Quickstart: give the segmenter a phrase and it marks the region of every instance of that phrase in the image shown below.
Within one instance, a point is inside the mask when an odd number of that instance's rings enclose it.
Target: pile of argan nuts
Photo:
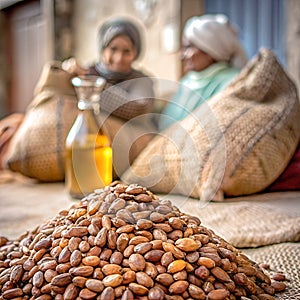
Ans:
[[[181,212],[168,200],[162,200],[145,188],[135,184],[125,185],[119,182],[115,182],[110,185],[89,195],[76,203],[69,209],[60,211],[53,219],[48,220],[34,230],[26,232],[14,242],[0,237],[0,299],[61,299],[70,300],[74,299],[125,300],[141,299],[158,300],[174,300],[193,299],[208,300],[239,299],[246,297],[253,300],[273,300],[275,293],[286,289],[284,282],[273,280],[256,264],[231,245],[208,229],[202,226],[198,218]]]

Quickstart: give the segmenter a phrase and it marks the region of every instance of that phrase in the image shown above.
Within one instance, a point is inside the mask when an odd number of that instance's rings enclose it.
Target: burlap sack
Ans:
[[[125,182],[136,182],[148,188],[157,193],[175,193],[195,197],[204,200],[222,200],[224,195],[229,196],[235,196],[256,193],[266,188],[282,173],[295,151],[300,137],[300,104],[295,86],[278,62],[274,54],[269,49],[261,49],[257,56],[252,59],[226,89],[203,104],[184,120],[173,125],[151,141],[134,162],[132,168],[126,171],[122,177]]]
[[[65,139],[78,113],[76,95],[71,83],[72,76],[61,68],[61,62],[54,61],[46,64],[43,69],[40,79],[35,88],[33,101],[29,106],[25,115],[24,121],[10,142],[5,159],[6,166],[13,171],[19,172],[24,175],[38,180],[47,182],[60,181],[64,180],[64,155]],[[112,142],[113,152],[113,160],[115,173],[113,177],[117,178],[127,169],[134,159],[147,144],[153,136],[151,133],[155,130],[152,124],[143,116],[136,118],[137,120],[125,121],[110,115],[101,114],[100,118]]]
[[[26,176],[34,178],[38,180],[47,182],[64,180],[64,148],[66,135],[71,127],[78,112],[77,107],[77,99],[70,80],[72,75],[62,70],[60,62],[53,61],[46,64],[43,69],[41,75],[34,92],[34,98],[27,109],[24,120],[10,142],[5,158],[6,166],[13,171],[18,172]]]

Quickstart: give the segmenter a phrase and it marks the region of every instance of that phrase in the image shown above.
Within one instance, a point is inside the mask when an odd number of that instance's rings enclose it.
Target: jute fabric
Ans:
[[[230,243],[239,248],[256,247],[264,246],[284,242],[300,242],[300,217],[299,192],[278,192],[274,193],[267,193],[241,197],[232,198],[226,202],[203,202],[196,199],[177,195],[163,195],[169,199],[181,210],[191,215],[195,215],[200,218],[203,225],[215,231],[215,233],[222,237]]]
[[[7,167],[11,170],[41,181],[51,182],[64,180],[64,151],[65,139],[73,123],[78,112],[77,107],[77,99],[73,88],[71,84],[71,75],[61,69],[61,62],[51,61],[44,66],[39,80],[35,88],[34,97],[27,110],[23,121],[11,140],[5,159]]]
[[[287,286],[286,291],[276,294],[276,299],[283,300],[299,300],[300,298],[300,243],[284,243],[280,244],[277,244],[255,249],[248,249],[242,250],[249,258],[258,263],[266,263],[270,265],[270,269],[265,272],[272,277],[273,274],[279,272],[283,273],[286,277],[285,283]]]
[[[243,68],[241,72],[225,90],[207,101],[186,118],[162,132],[151,141],[134,162],[132,168],[126,171],[122,179],[126,182],[135,182],[148,187],[154,192],[179,194],[199,198],[204,201],[211,200],[222,200],[227,197],[253,194],[263,190],[273,182],[284,170],[294,153],[298,144],[300,136],[300,105],[296,88],[280,64],[272,51],[264,48]]]

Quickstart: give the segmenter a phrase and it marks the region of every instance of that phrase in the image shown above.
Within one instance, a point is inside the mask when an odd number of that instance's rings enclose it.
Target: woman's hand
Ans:
[[[62,62],[62,69],[66,71],[71,74],[76,75],[85,75],[87,72],[87,70],[81,67],[77,62],[75,58],[71,58]]]

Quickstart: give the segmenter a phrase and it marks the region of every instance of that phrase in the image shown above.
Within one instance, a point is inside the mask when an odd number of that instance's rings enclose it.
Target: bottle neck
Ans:
[[[100,112],[100,102],[98,101],[87,101],[80,99],[79,98],[78,105],[78,109],[83,111],[86,110],[93,110],[93,111],[97,116]]]

